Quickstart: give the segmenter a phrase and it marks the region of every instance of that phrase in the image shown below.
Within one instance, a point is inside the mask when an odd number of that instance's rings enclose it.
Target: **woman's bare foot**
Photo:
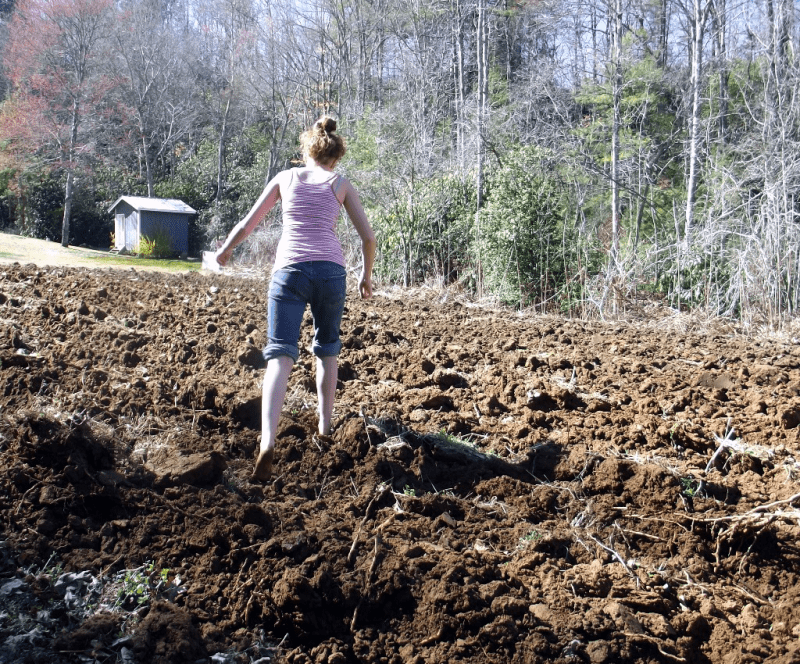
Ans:
[[[269,449],[260,451],[260,452],[257,458],[253,474],[253,479],[259,481],[266,481],[270,479],[272,472],[272,468],[274,456],[274,448]]]

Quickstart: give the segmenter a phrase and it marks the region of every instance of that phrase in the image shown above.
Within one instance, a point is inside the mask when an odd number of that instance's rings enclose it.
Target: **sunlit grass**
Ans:
[[[100,248],[88,248],[75,246],[63,247],[59,243],[11,234],[0,233],[0,260],[15,261],[21,264],[34,263],[90,266],[118,268],[155,269],[163,271],[177,272],[200,271],[201,263],[198,258],[182,259],[163,259],[108,253],[108,250]]]
[[[113,267],[154,268],[158,268],[170,271],[198,271],[202,268],[200,261],[195,260],[143,258],[128,256],[88,256],[76,250],[76,255],[80,255],[83,260],[87,260],[100,265]]]

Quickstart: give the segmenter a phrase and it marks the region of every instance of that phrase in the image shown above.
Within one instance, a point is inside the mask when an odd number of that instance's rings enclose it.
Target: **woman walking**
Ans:
[[[267,364],[263,386],[262,409],[262,437],[253,475],[254,479],[264,482],[271,474],[278,423],[291,370],[298,357],[300,328],[306,305],[310,305],[314,323],[313,353],[316,357],[316,379],[319,419],[318,430],[323,436],[330,433],[338,371],[338,355],[341,349],[339,330],[345,302],[346,288],[345,262],[341,244],[336,234],[336,225],[342,205],[360,237],[363,263],[359,284],[360,296],[365,299],[372,296],[371,276],[377,241],[352,184],[333,170],[347,150],[344,141],[336,132],[336,121],[326,115],[299,136],[306,166],[282,171],[269,182],[250,211],[232,230],[216,254],[217,263],[224,266],[230,259],[234,247],[248,237],[280,198],[282,205],[282,234],[278,244],[269,292],[268,315],[268,343],[263,353]]]

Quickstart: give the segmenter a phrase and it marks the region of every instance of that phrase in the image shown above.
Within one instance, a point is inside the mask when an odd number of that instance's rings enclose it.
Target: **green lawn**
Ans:
[[[183,271],[199,271],[201,268],[201,262],[196,259],[164,259],[144,258],[132,256],[111,255],[105,256],[86,255],[78,250],[74,251],[80,254],[83,260],[89,260],[103,266],[116,267],[154,267],[178,272]]]

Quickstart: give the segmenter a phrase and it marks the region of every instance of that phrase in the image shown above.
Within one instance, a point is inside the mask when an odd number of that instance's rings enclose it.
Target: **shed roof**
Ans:
[[[178,199],[165,199],[131,196],[121,196],[114,204],[109,207],[108,212],[111,212],[123,200],[137,210],[190,214],[196,214],[195,210]]]

